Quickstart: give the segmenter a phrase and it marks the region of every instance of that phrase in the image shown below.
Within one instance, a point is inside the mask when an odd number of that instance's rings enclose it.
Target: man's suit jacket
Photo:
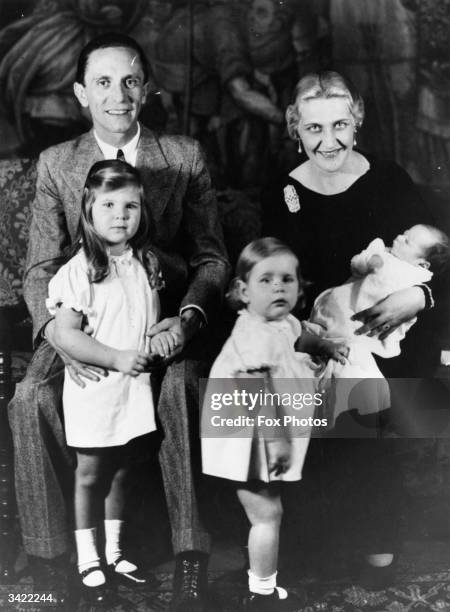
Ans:
[[[142,126],[136,165],[141,174],[146,201],[150,214],[150,244],[159,259],[172,302],[175,292],[177,305],[195,304],[201,307],[209,318],[218,307],[228,275],[228,264],[218,217],[216,200],[198,142],[182,136],[158,136]],[[49,281],[64,261],[62,257],[63,251],[74,239],[79,221],[83,188],[89,169],[94,163],[104,158],[92,131],[75,139],[49,148],[39,157],[36,193],[32,208],[32,218],[24,284],[24,296],[33,320],[33,336],[36,342],[39,333],[50,317],[45,305]]]

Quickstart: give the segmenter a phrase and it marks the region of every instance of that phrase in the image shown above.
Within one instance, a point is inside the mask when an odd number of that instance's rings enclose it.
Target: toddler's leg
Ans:
[[[276,586],[277,567],[279,543],[279,532],[282,514],[279,484],[274,482],[269,485],[259,483],[253,486],[248,485],[238,489],[237,494],[251,524],[248,543],[249,553],[249,593],[245,602],[245,608],[248,612],[252,611],[259,612],[274,610],[281,612],[288,612],[299,609],[304,603],[293,595],[289,595],[285,589]]]
[[[246,488],[239,488],[237,492],[239,500],[243,506],[251,525],[248,542],[250,571],[253,575],[263,578],[273,575],[277,568],[279,541],[279,532],[282,515],[282,508],[278,485],[274,483],[269,486],[263,486],[254,489]]]

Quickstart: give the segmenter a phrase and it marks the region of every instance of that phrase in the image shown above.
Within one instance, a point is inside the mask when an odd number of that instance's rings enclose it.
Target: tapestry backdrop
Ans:
[[[398,160],[419,183],[440,188],[449,187],[450,113],[450,68],[449,45],[450,3],[444,0],[172,0],[2,0],[0,7],[0,125],[1,131],[0,156],[34,155],[47,146],[66,139],[86,129],[89,118],[83,115],[72,93],[76,58],[83,45],[94,35],[111,30],[125,31],[142,43],[152,67],[152,92],[141,119],[151,127],[192,134],[204,144],[217,186],[246,190],[261,187],[265,177],[290,166],[295,152],[286,137],[283,115],[297,78],[311,68],[334,67],[348,74],[363,93],[368,115],[357,145],[376,154]],[[242,95],[242,84],[248,85],[247,95]]]

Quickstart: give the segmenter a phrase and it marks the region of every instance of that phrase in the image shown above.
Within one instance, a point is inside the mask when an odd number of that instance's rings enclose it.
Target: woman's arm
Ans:
[[[61,306],[56,310],[55,321],[55,344],[73,358],[83,362],[128,374],[132,376],[136,376],[143,372],[149,361],[149,357],[146,353],[132,350],[118,350],[101,343],[85,333],[81,330],[82,318],[82,313]]]

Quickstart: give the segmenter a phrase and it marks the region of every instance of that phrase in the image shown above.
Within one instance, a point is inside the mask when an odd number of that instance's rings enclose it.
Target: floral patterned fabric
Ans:
[[[0,306],[13,306],[19,304],[22,299],[22,284],[28,240],[29,225],[31,218],[31,203],[35,194],[36,172],[36,160],[24,159],[9,159],[0,161],[0,302]]]

